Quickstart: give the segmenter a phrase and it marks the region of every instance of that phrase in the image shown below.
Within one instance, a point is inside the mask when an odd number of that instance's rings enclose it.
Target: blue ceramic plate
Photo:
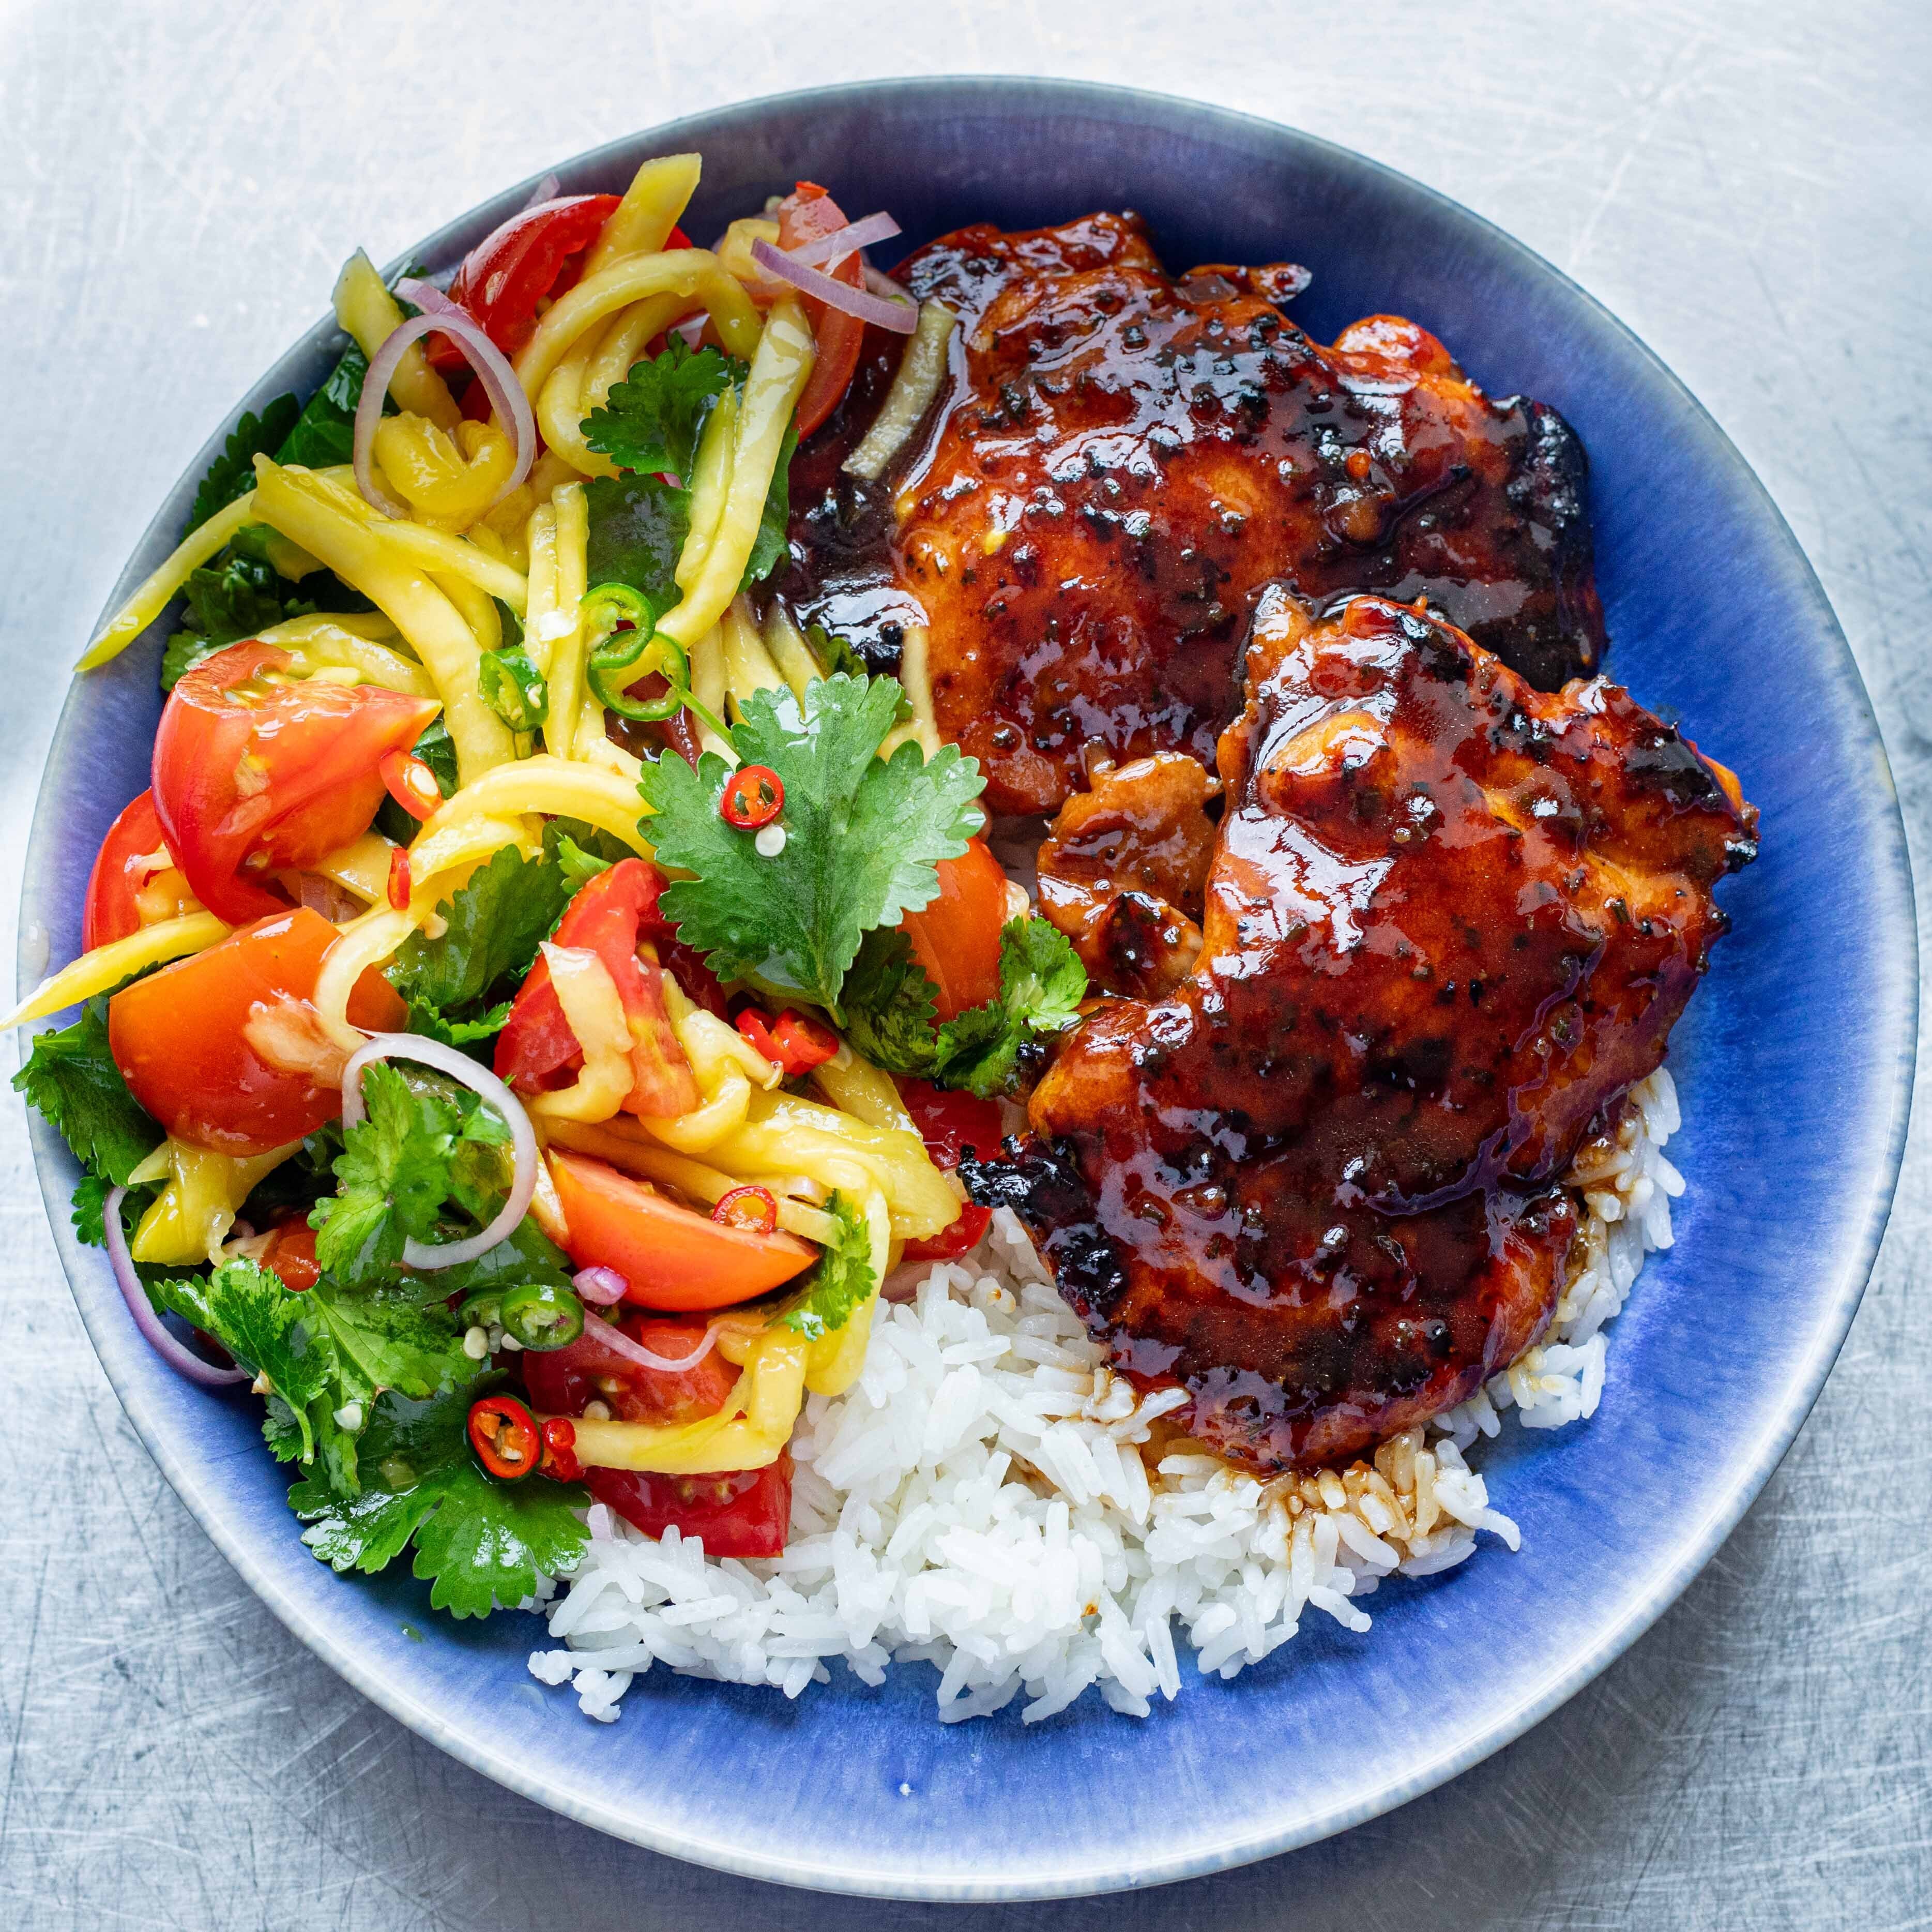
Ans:
[[[1496,1502],[1522,1526],[1521,1555],[1492,1544],[1446,1576],[1380,1591],[1364,1638],[1311,1616],[1300,1639],[1231,1683],[1196,1682],[1144,1723],[1110,1714],[1093,1696],[1048,1724],[934,1722],[930,1670],[907,1668],[875,1693],[844,1675],[798,1700],[653,1674],[633,1686],[616,1726],[598,1726],[524,1674],[542,1626],[514,1613],[460,1625],[432,1612],[411,1580],[338,1580],[301,1546],[250,1402],[188,1389],[145,1349],[100,1257],[69,1234],[73,1163],[50,1130],[34,1127],[41,1178],[72,1288],[109,1376],[160,1467],[216,1543],[289,1628],[370,1698],[472,1766],[562,1813],[658,1850],[758,1877],[853,1892],[967,1900],[1068,1894],[1186,1877],[1303,1844],[1406,1802],[1513,1739],[1604,1668],[1671,1603],[1740,1517],[1794,1436],[1834,1359],[1865,1282],[1890,1204],[1909,1106],[1918,977],[1906,848],[1877,730],[1844,638],[1802,554],[1750,470],[1690,395],[1626,329],[1550,266],[1461,208],[1354,154],[1282,128],[1166,98],[1059,82],[976,79],[862,85],[724,110],[614,145],[563,169],[568,190],[620,189],[647,154],[701,148],[706,166],[691,228],[702,235],[802,176],[832,184],[847,208],[890,208],[913,243],[970,220],[1024,227],[1104,208],[1142,210],[1169,264],[1297,259],[1316,273],[1298,318],[1322,340],[1360,314],[1396,310],[1435,329],[1492,393],[1523,391],[1559,406],[1588,448],[1599,570],[1618,677],[1736,769],[1762,814],[1763,856],[1725,892],[1736,924],[1672,1044],[1686,1124],[1670,1152],[1689,1179],[1672,1252],[1655,1257],[1612,1336],[1608,1386],[1596,1418],[1548,1436],[1510,1432],[1482,1460]],[[88,864],[116,811],[146,783],[161,626],[106,671],[76,683],[61,722],[33,830],[21,927],[70,958]],[[149,530],[115,601],[166,554],[235,407],[208,398],[211,438]],[[337,352],[326,325],[292,349],[244,401],[314,388]],[[410,252],[442,270],[521,202],[514,188]]]

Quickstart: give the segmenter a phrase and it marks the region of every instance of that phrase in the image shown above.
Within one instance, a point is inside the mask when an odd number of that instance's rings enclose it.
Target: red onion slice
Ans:
[[[118,1186],[110,1191],[103,1207],[106,1245],[120,1292],[136,1324],[154,1351],[182,1376],[203,1387],[216,1388],[254,1381],[253,1372],[240,1367],[222,1369],[202,1360],[170,1333],[152,1306],[136,1272],[122,1223],[121,1208],[127,1189]]]
[[[528,475],[537,452],[537,433],[532,407],[510,363],[473,318],[440,290],[421,280],[406,280],[397,284],[395,292],[422,312],[404,321],[385,340],[367,370],[355,418],[353,460],[358,484],[366,500],[394,520],[407,517],[408,508],[390,496],[376,479],[372,443],[388,388],[406,350],[421,338],[433,332],[443,334],[455,344],[475,370],[500,423],[508,426],[514,436],[518,460],[494,502],[519,486]]]
[[[878,242],[897,236],[901,232],[898,224],[890,214],[881,212],[862,218],[824,237],[795,247],[788,250],[794,262],[811,266],[824,266]]]
[[[581,1270],[573,1276],[573,1284],[582,1300],[600,1306],[610,1306],[622,1300],[629,1286],[625,1277],[615,1269],[604,1266],[593,1266]]]
[[[807,266],[760,238],[753,242],[751,252],[760,268],[837,310],[895,332],[910,334],[916,326],[917,305],[908,298],[896,302],[881,298],[865,290],[854,287],[814,268]]]
[[[367,1115],[360,1084],[362,1070],[374,1062],[394,1058],[432,1066],[474,1090],[502,1117],[511,1133],[515,1165],[509,1196],[496,1217],[477,1234],[460,1240],[430,1245],[406,1239],[402,1258],[406,1266],[426,1272],[473,1262],[495,1246],[521,1222],[533,1197],[540,1156],[533,1129],[526,1111],[504,1083],[455,1048],[421,1036],[380,1033],[373,1036],[346,1060],[342,1076],[342,1120],[345,1129],[359,1124]]]
[[[585,1338],[594,1338],[601,1346],[638,1366],[659,1372],[682,1372],[702,1362],[716,1345],[716,1330],[708,1327],[703,1342],[689,1354],[676,1358],[663,1357],[640,1346],[618,1328],[586,1310],[583,1334]]]
[[[519,212],[526,214],[560,196],[562,186],[560,178],[555,172],[545,173],[536,184]]]

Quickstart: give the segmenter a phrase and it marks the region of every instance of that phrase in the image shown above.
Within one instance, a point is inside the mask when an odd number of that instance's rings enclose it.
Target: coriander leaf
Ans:
[[[548,694],[546,680],[522,648],[482,650],[478,658],[478,691],[484,702],[514,732],[532,733],[542,725],[547,714]]]
[[[362,1086],[368,1112],[364,1120],[344,1130],[344,1151],[334,1164],[341,1191],[312,1210],[309,1224],[317,1231],[316,1258],[324,1270],[352,1285],[376,1280],[400,1262],[406,1239],[432,1240],[452,1197],[468,1210],[481,1205],[476,1182],[460,1172],[462,1158],[476,1139],[464,1133],[470,1115],[482,1106],[478,1096],[455,1084],[405,1073],[394,1066],[379,1061],[364,1070]],[[490,1146],[490,1169],[500,1174],[500,1155]]]
[[[602,828],[567,817],[548,820],[544,827],[543,842],[545,856],[560,865],[563,863],[563,848],[566,843],[576,848],[580,863],[592,866],[593,872],[634,855],[630,847]]]
[[[669,885],[661,903],[684,941],[707,953],[721,979],[752,978],[781,994],[802,996],[838,1014],[842,984],[866,930],[895,923],[906,908],[925,904],[937,890],[937,861],[961,855],[982,818],[974,802],[985,784],[976,765],[949,746],[928,761],[916,743],[902,744],[888,761],[875,756],[897,710],[893,682],[838,676],[808,684],[802,706],[789,689],[754,692],[731,738],[741,763],[770,766],[784,783],[785,845],[775,856],[760,856],[750,835],[727,824],[718,806],[730,772],[722,758],[707,754],[696,773],[681,759],[668,758],[645,766],[639,789],[655,814],[650,829],[661,862],[696,874]]]
[[[171,692],[182,676],[224,646],[196,633],[184,631],[171,634],[165,644],[160,675],[160,688],[164,694]]]
[[[710,346],[694,352],[682,338],[673,334],[657,356],[640,359],[608,392],[603,405],[583,420],[583,434],[590,448],[609,456],[621,469],[635,472],[672,472],[688,481],[704,426],[719,393],[743,380],[746,366]]]
[[[1008,1013],[1002,1000],[994,1000],[964,1011],[939,1029],[932,1076],[938,1084],[970,1090],[981,1097],[991,1098],[1006,1090],[1011,1080],[1020,1050],[1029,1036],[1025,1027]]]
[[[544,1235],[532,1217],[527,1216],[503,1240],[474,1262],[418,1275],[404,1271],[398,1278],[394,1294],[410,1294],[418,1299],[467,1297],[481,1290],[536,1282],[561,1288],[570,1287],[574,1264]]]
[[[1010,1012],[1022,1017],[1034,1032],[1058,1032],[1074,1024],[1088,988],[1086,970],[1065,935],[1048,920],[1036,917],[1023,917],[1010,922],[1003,932],[1000,973],[1002,998]]]
[[[306,405],[274,458],[278,463],[317,468],[350,463],[353,458],[353,420],[368,365],[361,347],[351,344],[330,375]],[[392,398],[385,398],[384,413],[394,413],[397,407]]]
[[[13,1080],[13,1087],[56,1126],[82,1164],[120,1186],[164,1138],[163,1131],[134,1098],[110,1054],[106,1021],[106,998],[88,1001],[79,1018],[67,1028],[36,1035],[29,1057]]]
[[[556,840],[557,859],[573,894],[590,880],[610,867],[614,861],[588,853],[567,834],[562,834]]]
[[[825,1210],[837,1225],[838,1233],[804,1279],[802,1291],[778,1318],[779,1324],[814,1341],[842,1327],[874,1291],[877,1280],[871,1262],[870,1235],[865,1220],[840,1194],[834,1192]]]
[[[256,454],[276,451],[291,434],[302,412],[302,405],[292,393],[274,399],[265,406],[260,416],[245,411],[202,478],[193,503],[184,535],[190,532],[255,486],[253,458]]]
[[[782,562],[789,561],[789,466],[798,441],[795,422],[787,428],[761,514],[759,527],[739,588],[741,592],[772,574]]]
[[[105,1246],[105,1198],[112,1184],[105,1176],[84,1172],[75,1190],[70,1205],[70,1217],[76,1238],[86,1245]]]
[[[574,1568],[588,1543],[588,1532],[577,1513],[590,1501],[584,1488],[535,1475],[512,1482],[494,1481],[470,1461],[451,1464],[442,1474],[441,1504],[416,1532],[413,1574],[431,1582],[430,1604],[458,1617],[485,1617],[496,1606],[512,1607],[534,1593],[541,1574],[559,1575]]]
[[[304,1316],[319,1334],[325,1334],[337,1352],[337,1375],[345,1398],[371,1397],[380,1390],[393,1388],[411,1397],[424,1398],[473,1376],[476,1364],[462,1348],[463,1333],[447,1308],[437,1302],[423,1304],[394,1294],[352,1294],[326,1276],[298,1299]]]
[[[1044,919],[1022,918],[1002,928],[1000,996],[934,1027],[935,988],[912,956],[909,940],[902,932],[878,931],[868,935],[847,982],[844,997],[845,1030],[852,1044],[865,1057],[890,1072],[917,1075],[988,1098],[1010,1090],[1021,1054],[1034,1042],[1072,1024],[1088,986],[1084,968],[1064,936]]]
[[[160,681],[164,692],[171,691],[180,676],[209,655],[292,616],[313,614],[316,607],[282,579],[272,566],[257,556],[230,552],[215,566],[203,566],[190,572],[184,586],[183,628],[170,636],[164,652]]]
[[[412,1533],[442,1498],[442,1489],[434,1480],[400,1492],[369,1486],[345,1498],[324,1483],[310,1479],[296,1483],[288,1492],[290,1506],[308,1527],[302,1540],[340,1574],[352,1570],[372,1574],[381,1570],[406,1546]]]
[[[477,1018],[474,1010],[502,981],[525,974],[567,902],[571,890],[560,866],[543,856],[525,860],[513,846],[506,846],[436,908],[446,927],[441,937],[431,940],[420,932],[410,934],[386,972],[393,986],[415,1007],[431,1010],[446,1020]]]
[[[290,1293],[274,1274],[248,1261],[224,1262],[209,1275],[150,1280],[148,1295],[158,1309],[175,1313],[218,1340],[236,1360],[265,1378],[280,1402],[264,1430],[272,1449],[284,1460],[312,1458],[316,1440],[310,1412],[320,1406],[326,1425],[328,1412],[340,1404],[331,1400],[338,1366],[330,1339],[314,1335],[308,1327],[303,1298]]]
[[[337,1570],[380,1571],[416,1537],[415,1574],[432,1582],[431,1604],[459,1616],[486,1615],[498,1604],[513,1604],[533,1594],[540,1574],[564,1574],[576,1567],[589,1538],[578,1513],[589,1500],[583,1488],[535,1476],[510,1484],[494,1481],[477,1468],[467,1450],[464,1430],[470,1406],[499,1380],[487,1373],[426,1402],[386,1394],[379,1400],[361,1448],[368,1480],[360,1496],[347,1501],[314,1480],[297,1484],[290,1492],[290,1506],[308,1525],[303,1541]]]
[[[866,935],[844,984],[841,999],[848,1040],[865,1058],[890,1072],[928,1076],[934,1069],[937,1052],[934,1018],[937,988],[913,956],[909,936],[900,929],[877,928]]]
[[[689,530],[688,493],[652,476],[627,474],[616,478],[593,478],[585,486],[588,526],[586,576],[591,587],[611,582],[628,584],[646,599],[656,617],[662,619],[682,598],[674,572]]]
[[[1043,918],[1022,918],[1010,922],[1002,931],[1000,998],[967,1011],[938,1029],[936,1077],[946,1086],[966,1088],[983,1098],[992,1097],[1009,1088],[1020,1054],[1033,1040],[1064,1030],[1075,1022],[1088,986],[1085,969],[1064,935]]]
[[[512,1003],[507,999],[481,1011],[474,1018],[451,1020],[433,1005],[412,998],[406,1000],[407,1031],[462,1048],[494,1039],[507,1022]]]

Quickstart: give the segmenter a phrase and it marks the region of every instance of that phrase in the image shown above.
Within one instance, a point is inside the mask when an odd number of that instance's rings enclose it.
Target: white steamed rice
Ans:
[[[589,1511],[592,1543],[563,1595],[542,1592],[554,1649],[532,1653],[529,1668],[546,1684],[571,1683],[586,1715],[609,1722],[635,1675],[661,1663],[678,1672],[801,1694],[839,1660],[871,1685],[893,1664],[925,1661],[938,1670],[938,1714],[946,1722],[990,1714],[1022,1697],[1024,1721],[1052,1716],[1093,1687],[1114,1711],[1142,1717],[1184,1684],[1175,1624],[1199,1671],[1230,1677],[1293,1637],[1311,1608],[1360,1633],[1371,1627],[1361,1605],[1388,1574],[1430,1575],[1467,1559],[1484,1531],[1517,1548],[1516,1526],[1496,1510],[1466,1454],[1514,1408],[1525,1428],[1553,1428],[1594,1414],[1604,1387],[1605,1324],[1620,1311],[1648,1252],[1671,1244],[1670,1202],[1684,1185],[1661,1149],[1680,1121],[1672,1077],[1662,1070],[1634,1090],[1616,1132],[1586,1148],[1570,1176],[1582,1217],[1568,1281],[1547,1335],[1468,1402],[1344,1471],[1266,1482],[1225,1465],[1156,1424],[1185,1398],[1173,1390],[1138,1400],[1066,1307],[1016,1220],[1003,1210],[976,1254],[929,1269],[910,1301],[879,1309],[862,1378],[842,1397],[810,1397],[791,1448],[797,1466],[789,1546],[770,1561],[706,1560],[698,1541],[644,1536],[600,1505]]]

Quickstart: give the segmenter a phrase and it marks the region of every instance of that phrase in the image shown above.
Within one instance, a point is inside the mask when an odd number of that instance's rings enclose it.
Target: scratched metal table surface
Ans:
[[[998,70],[1138,82],[1295,122],[1409,171],[1501,223],[1596,292],[1682,373],[1762,475],[1823,577],[1879,706],[1916,845],[1932,834],[1932,686],[1924,647],[1932,562],[1932,419],[1923,372],[1932,287],[1932,16],[1919,0],[1611,1],[1331,8],[1142,0],[860,0],[643,6],[321,4],[286,8],[0,0],[0,278],[12,460],[0,475],[2,877],[10,924],[22,838],[69,661],[154,503],[234,397],[322,306],[339,260],[359,242],[380,260],[503,184],[584,146],[702,104],[863,74]],[[497,1789],[402,1730],[311,1659],[240,1584],[154,1470],[98,1371],[56,1265],[14,1101],[0,1108],[0,1331],[8,1338],[9,1479],[0,1492],[0,1692],[7,1772],[0,1810],[0,1921],[36,1928],[487,1928],[520,1926],[884,1928],[958,1922],[950,1912],[819,1899],[722,1877],[606,1840]],[[1915,1307],[1932,1196],[1932,1128],[1920,1121],[1879,1270],[1834,1376],[1782,1471],[1702,1579],[1627,1658],[1535,1732],[1442,1791],[1344,1838],[1264,1865],[1138,1898],[981,1912],[988,1928],[1908,1927],[1932,1922],[1927,1620],[1932,1335]]]

